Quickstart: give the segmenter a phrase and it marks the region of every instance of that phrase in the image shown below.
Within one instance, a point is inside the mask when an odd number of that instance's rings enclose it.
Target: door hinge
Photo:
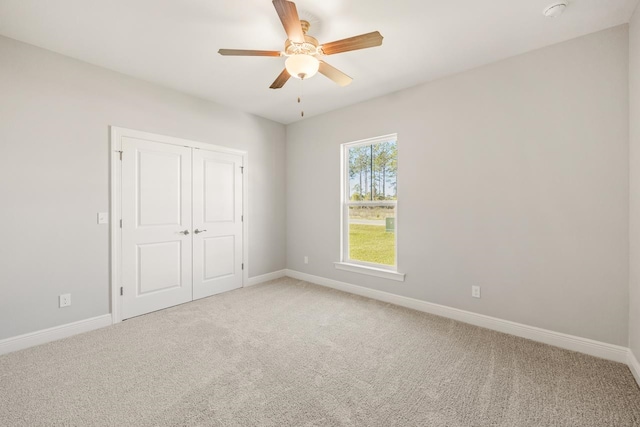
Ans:
[[[115,151],[119,153],[119,160],[122,160],[123,156],[123,151],[119,150],[117,150]]]
[[[242,173],[244,173],[244,166],[240,166],[241,172]]]
[[[244,220],[244,216],[242,214],[241,216],[241,222],[245,221]]]
[[[119,221],[119,225],[121,229],[122,227],[122,225],[123,223],[121,218]]]
[[[242,264],[241,267],[242,265],[241,269],[244,270],[244,263],[242,263]]]
[[[123,296],[123,287],[121,287],[120,290],[120,295]]]

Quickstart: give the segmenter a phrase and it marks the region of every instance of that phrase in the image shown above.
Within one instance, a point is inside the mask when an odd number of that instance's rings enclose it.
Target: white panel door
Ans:
[[[193,295],[195,299],[242,287],[243,242],[242,227],[243,204],[242,156],[197,149],[193,149],[193,225],[194,229],[193,244]]]
[[[122,137],[122,284],[123,288],[122,305],[122,318],[125,319],[192,300],[192,224],[191,148],[132,138]]]

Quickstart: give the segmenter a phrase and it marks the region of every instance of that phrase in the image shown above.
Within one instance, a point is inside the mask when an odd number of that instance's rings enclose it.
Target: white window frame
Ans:
[[[398,205],[397,200],[393,201],[363,201],[355,202],[350,200],[350,192],[348,150],[355,147],[371,145],[392,141],[398,142],[397,134],[390,134],[363,140],[345,143],[341,144],[341,201],[340,206],[341,210],[340,255],[340,262],[334,262],[335,268],[342,270],[364,274],[399,281],[404,281],[405,275],[397,271],[398,259]],[[394,236],[395,254],[394,265],[390,266],[349,259],[349,206],[395,206],[395,229]]]

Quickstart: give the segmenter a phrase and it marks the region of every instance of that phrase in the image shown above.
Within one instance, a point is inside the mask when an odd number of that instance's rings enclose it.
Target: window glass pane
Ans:
[[[397,144],[394,140],[386,142],[352,147],[348,147],[348,158],[349,200],[358,201],[396,200],[397,148]]]
[[[392,266],[395,265],[395,206],[349,206],[349,258],[353,260]]]

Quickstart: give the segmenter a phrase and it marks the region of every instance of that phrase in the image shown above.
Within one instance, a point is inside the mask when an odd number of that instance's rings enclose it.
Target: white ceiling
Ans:
[[[281,90],[270,90],[269,86],[284,67],[284,58],[258,57],[222,57],[216,53],[219,48],[282,50],[286,36],[270,0],[0,0],[0,34],[136,77],[286,124],[300,120],[300,109],[296,102],[301,82],[292,78]],[[541,11],[554,0],[297,0],[296,4],[301,17],[311,18],[312,26],[309,32],[323,43],[377,30],[384,36],[383,46],[329,56],[324,59],[355,79],[350,86],[340,87],[320,74],[303,83],[305,118],[528,51],[628,22],[639,0],[573,0],[563,15],[557,19],[544,18]]]

